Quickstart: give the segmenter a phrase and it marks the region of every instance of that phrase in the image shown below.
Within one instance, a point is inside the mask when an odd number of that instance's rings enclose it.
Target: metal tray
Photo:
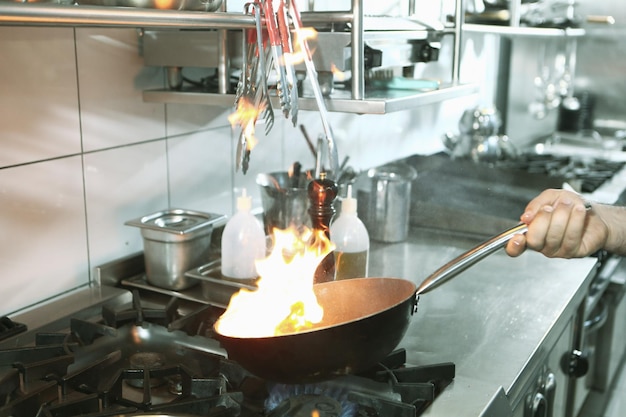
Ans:
[[[225,279],[221,273],[221,262],[217,260],[193,269],[184,274],[188,277],[200,281],[201,293],[202,298],[212,304],[227,306],[232,295],[242,289],[256,290],[255,280],[250,280],[246,282],[236,281]]]

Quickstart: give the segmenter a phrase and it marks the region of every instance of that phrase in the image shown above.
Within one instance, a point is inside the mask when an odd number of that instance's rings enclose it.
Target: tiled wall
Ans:
[[[9,314],[90,283],[95,266],[141,250],[142,242],[138,229],[123,225],[127,220],[170,207],[178,207],[228,214],[232,213],[234,199],[245,186],[253,196],[255,206],[260,207],[259,194],[254,182],[256,173],[286,169],[294,160],[313,167],[313,160],[298,128],[283,121],[276,124],[269,137],[264,137],[252,154],[250,170],[246,176],[234,171],[234,140],[226,117],[231,110],[217,107],[147,103],[142,100],[142,90],[163,87],[164,79],[161,68],[144,67],[139,53],[137,32],[132,29],[49,28],[0,27],[0,295],[0,315]],[[446,130],[454,130],[462,110],[476,97],[459,99],[383,116],[332,114],[331,119],[338,145],[340,159],[349,154],[351,166],[361,169],[414,153],[426,153],[441,149],[440,137]],[[299,122],[305,124],[312,137],[323,132],[319,118],[315,112],[301,112]]]

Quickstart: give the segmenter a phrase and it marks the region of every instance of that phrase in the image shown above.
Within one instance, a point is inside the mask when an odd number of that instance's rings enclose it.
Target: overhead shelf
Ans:
[[[83,5],[73,5],[46,3],[7,3],[0,1],[0,25],[43,26],[131,27],[136,28],[177,28],[200,29],[218,29],[254,27],[254,19],[241,13],[211,12],[185,11],[141,8],[135,7],[111,7]]]
[[[366,91],[365,98],[360,100],[351,99],[349,91],[336,91],[325,102],[328,111],[361,114],[383,114],[417,107],[469,95],[478,92],[478,87],[474,84],[466,84],[462,85],[447,85],[435,90],[425,92],[401,90],[381,90],[373,92]],[[235,96],[231,94],[220,94],[189,90],[178,91],[168,90],[147,90],[142,93],[145,102],[209,105],[224,107],[234,107]],[[298,101],[299,109],[304,110],[317,111],[317,105],[314,97],[301,97]],[[274,97],[272,103],[275,108],[279,108],[278,99]]]
[[[386,29],[387,20],[363,16],[362,0],[352,0],[351,10],[347,12],[306,12],[301,15],[304,25],[329,24],[348,22],[352,30],[346,43],[350,45],[352,63],[352,83],[349,89],[337,89],[325,102],[328,111],[364,114],[383,114],[412,108],[472,94],[478,91],[477,85],[461,85],[458,81],[460,51],[459,42],[462,22],[458,12],[454,28],[437,28],[443,35],[455,35],[451,79],[434,91],[398,90],[382,90],[370,91],[365,88],[364,43],[366,38],[406,37],[408,30],[413,38],[428,38],[427,32],[411,32],[418,24],[399,27],[394,23],[391,30],[380,30],[366,33],[364,22],[371,26],[373,22]],[[210,12],[133,7],[99,6],[88,4],[61,4],[43,1],[17,3],[0,0],[0,26],[55,26],[78,27],[124,27],[148,29],[191,29],[218,30],[255,28],[254,17],[242,13],[224,12]],[[228,83],[228,70],[224,64],[228,57],[220,39],[216,55],[219,62],[217,74],[220,86],[216,93],[188,90],[150,90],[142,92],[146,102],[178,103],[220,106],[227,108],[234,106],[234,95],[225,93]],[[318,110],[314,97],[301,97],[299,101],[299,108],[305,110]]]
[[[463,25],[463,32],[491,34],[512,37],[581,37],[585,35],[585,29],[581,28],[546,28],[534,27],[512,26],[476,24],[467,23]]]

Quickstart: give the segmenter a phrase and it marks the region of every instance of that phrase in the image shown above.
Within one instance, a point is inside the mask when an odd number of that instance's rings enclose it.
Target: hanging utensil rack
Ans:
[[[218,29],[218,92],[214,93],[167,90],[144,90],[144,100],[150,102],[197,104],[225,107],[232,107],[235,96],[228,92],[227,33],[229,29],[255,29],[254,18],[243,13],[182,11],[137,8],[45,3],[0,3],[0,26],[57,26],[80,27],[128,27],[144,29]],[[449,82],[443,82],[439,89],[423,92],[395,90],[366,92],[365,86],[363,10],[363,0],[352,0],[350,12],[302,12],[303,25],[313,25],[317,22],[351,22],[350,42],[352,61],[350,91],[343,91],[326,100],[327,111],[364,114],[384,114],[448,100],[478,92],[475,84],[460,84],[459,79],[461,30],[463,25],[462,12],[462,0],[455,0],[455,26],[443,28],[443,34],[454,36],[452,71]],[[317,110],[317,103],[314,97],[301,97],[298,101],[298,107],[303,110]],[[278,98],[272,98],[272,105],[279,106]]]

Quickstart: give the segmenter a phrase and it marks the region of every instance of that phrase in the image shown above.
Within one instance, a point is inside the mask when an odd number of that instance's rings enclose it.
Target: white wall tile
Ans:
[[[2,152],[0,152],[0,166],[5,166],[24,163],[77,153],[81,151],[78,111],[78,100],[73,30],[63,28],[36,28],[0,27],[0,110],[0,138],[2,142]]]
[[[283,142],[284,144],[284,123],[278,118],[283,116],[279,113],[275,113],[277,118],[273,128],[266,136],[264,130],[264,125],[258,124],[255,135],[258,141],[257,145],[251,151],[248,171],[244,174],[242,169],[236,171],[234,168],[235,154],[234,150],[229,157],[230,171],[234,181],[233,207],[235,207],[234,203],[237,196],[241,195],[243,188],[252,198],[253,209],[262,207],[259,188],[256,182],[256,176],[260,173],[285,170],[289,166],[285,160]],[[233,150],[239,137],[240,129],[232,129],[232,136]]]
[[[85,28],[76,30],[77,42],[77,59],[79,71],[79,86],[84,150],[88,151],[135,143],[146,140],[165,137],[165,105],[157,103],[144,103],[142,95],[143,90],[164,87],[163,69],[155,67],[144,67],[143,60],[139,54],[138,35],[134,29],[103,29]]]
[[[80,156],[76,156],[0,170],[0,230],[0,262],[3,272],[0,276],[0,294],[4,295],[0,308],[0,316],[66,291],[88,283],[87,247],[81,160]]]
[[[206,129],[214,129],[220,127],[229,127],[228,116],[233,110],[231,109],[225,109],[219,106],[192,105],[186,104],[167,104],[166,108],[167,118],[167,136],[170,137]]]
[[[172,207],[197,210],[229,215],[232,211],[232,190],[231,159],[230,127],[203,131],[188,135],[168,139],[168,153],[169,175],[170,201]]]
[[[165,153],[165,139],[153,142],[87,154],[84,156],[87,218],[89,233],[89,255],[92,268],[101,264],[141,250],[143,245],[139,229],[124,225],[126,221],[168,208],[167,175],[167,165]]]
[[[0,278],[0,293],[12,292],[19,295],[0,307],[8,312],[87,283],[90,270],[96,266],[142,250],[143,243],[139,229],[123,225],[127,220],[174,206],[232,215],[235,199],[244,187],[252,196],[255,209],[262,207],[256,177],[257,173],[287,170],[296,160],[306,168],[313,168],[315,162],[298,126],[294,126],[277,111],[275,125],[269,135],[264,135],[262,123],[257,126],[259,143],[252,152],[248,174],[235,170],[235,146],[239,131],[230,127],[226,117],[233,110],[210,106],[144,103],[142,90],[164,87],[164,69],[144,67],[139,51],[138,38],[135,29],[7,28],[0,28],[0,120],[3,151],[0,155],[0,167],[71,155],[76,156],[0,170],[1,216],[5,233],[0,234],[0,262],[5,272]],[[442,149],[441,134],[456,128],[461,113],[477,99],[472,97],[381,116],[331,113],[330,117],[340,161],[350,155],[350,165],[360,170],[416,153],[428,153]],[[324,132],[318,112],[301,111],[298,122],[306,127],[314,143]],[[474,43],[473,53],[485,60],[487,46]],[[434,64],[438,72],[447,74],[447,58],[442,53],[441,63]]]

